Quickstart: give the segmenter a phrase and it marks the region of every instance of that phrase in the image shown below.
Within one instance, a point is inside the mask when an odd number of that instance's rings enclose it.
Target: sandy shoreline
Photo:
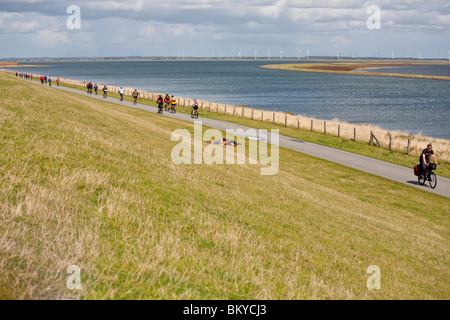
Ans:
[[[357,71],[360,70],[365,70],[376,69],[386,67],[418,66],[437,65],[450,65],[450,63],[421,63],[407,62],[403,63],[369,62],[356,63],[352,62],[338,62],[334,63],[321,63],[299,64],[266,65],[260,67],[262,68],[280,70],[326,73],[342,74],[355,75],[374,76],[393,77],[440,80],[450,80],[450,76],[416,75],[418,74],[400,74],[365,71]]]

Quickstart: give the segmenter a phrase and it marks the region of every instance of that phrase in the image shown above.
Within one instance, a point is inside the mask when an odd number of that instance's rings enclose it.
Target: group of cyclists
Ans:
[[[50,86],[52,85],[53,80],[50,76],[44,75],[46,76],[40,76],[39,79],[42,85],[47,84]],[[32,81],[33,79],[33,74],[21,73],[16,72],[16,77],[18,77],[18,78]],[[58,77],[56,80],[57,86],[61,85],[60,84],[60,80]]]
[[[176,110],[177,102],[174,96],[170,96],[169,94],[166,94],[164,98],[160,94],[158,97],[156,101],[158,106],[158,113],[162,114],[163,113],[163,109],[170,112],[171,113],[176,113]]]

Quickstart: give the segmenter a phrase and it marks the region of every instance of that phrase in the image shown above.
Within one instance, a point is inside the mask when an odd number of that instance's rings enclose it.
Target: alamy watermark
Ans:
[[[371,15],[367,18],[367,28],[370,30],[377,30],[381,29],[381,10],[379,6],[376,5],[372,5],[367,8],[367,13]]]
[[[246,141],[248,138],[248,164],[253,165],[261,164],[270,167],[262,167],[260,171],[262,175],[273,175],[277,174],[279,167],[279,130],[271,130],[270,134],[265,130],[248,129],[244,131],[243,129],[227,129],[225,138],[220,130],[216,129],[208,129],[203,134],[202,121],[194,121],[194,133],[193,144],[191,133],[186,129],[177,129],[172,133],[171,140],[180,142],[172,149],[171,158],[173,163],[177,165],[182,164],[205,164],[209,165],[216,164],[247,164],[247,158]],[[203,142],[210,142],[210,144],[203,149]],[[270,156],[268,153],[269,145],[271,146],[270,151]]]
[[[71,275],[67,278],[66,284],[67,288],[71,290],[80,290],[82,289],[81,282],[81,270],[79,266],[75,265],[70,265],[67,269],[66,273]]]
[[[367,280],[367,288],[370,290],[378,289],[377,290],[381,289],[381,268],[375,265],[370,265],[367,269],[366,273],[371,274],[372,274]]]
[[[77,5],[70,5],[67,9],[66,13],[71,15],[67,18],[66,23],[66,25],[69,30],[77,30],[81,29],[81,10],[79,6]]]

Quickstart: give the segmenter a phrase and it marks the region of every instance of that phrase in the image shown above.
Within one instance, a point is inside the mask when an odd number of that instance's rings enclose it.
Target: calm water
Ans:
[[[139,90],[172,94],[178,96],[234,105],[243,105],[266,110],[283,111],[326,120],[337,119],[357,124],[364,123],[374,124],[389,130],[400,130],[416,134],[420,132],[425,136],[450,139],[450,82],[446,81],[331,74],[293,72],[262,69],[259,65],[280,63],[273,61],[155,61],[146,62],[126,61],[124,62],[76,62],[42,63],[50,66],[43,68],[23,68],[18,70],[23,72],[44,74],[86,81],[137,88]],[[450,65],[443,72],[450,73]]]

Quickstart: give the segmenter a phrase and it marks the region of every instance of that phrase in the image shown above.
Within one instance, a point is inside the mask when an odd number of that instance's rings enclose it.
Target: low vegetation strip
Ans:
[[[415,74],[399,74],[378,72],[362,71],[357,71],[360,69],[366,69],[388,67],[404,66],[423,65],[434,65],[430,63],[386,63],[374,62],[370,63],[366,62],[357,63],[345,62],[340,62],[338,63],[321,63],[299,64],[282,64],[261,66],[262,68],[280,70],[298,71],[307,72],[333,73],[355,75],[373,76],[394,77],[439,80],[450,80],[450,76],[419,75]],[[439,63],[447,66],[450,63]]]
[[[284,149],[280,149],[280,170],[276,176],[261,176],[258,165],[174,165],[170,159],[171,151],[177,143],[170,140],[172,131],[183,127],[193,133],[193,124],[32,84],[2,73],[0,77],[0,262],[0,299],[359,299],[449,299],[449,199]],[[377,265],[381,273],[379,290],[367,285],[369,266]],[[69,286],[69,266],[79,266],[80,288]]]

